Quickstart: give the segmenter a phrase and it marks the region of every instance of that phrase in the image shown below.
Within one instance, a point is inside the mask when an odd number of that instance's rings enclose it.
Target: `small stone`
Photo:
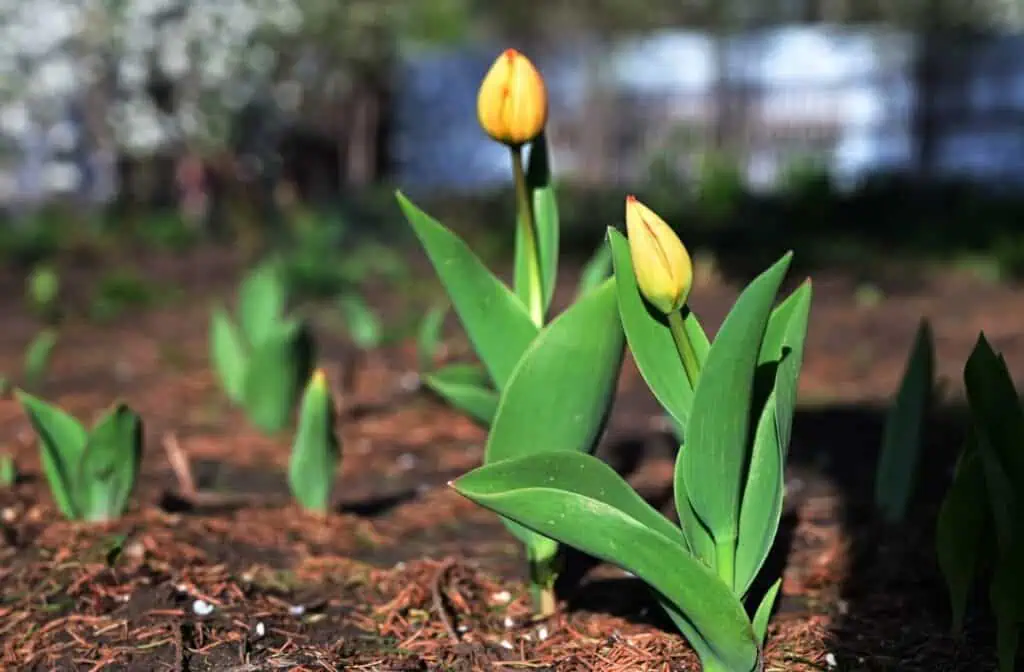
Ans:
[[[507,640],[503,640],[498,644],[502,647],[508,650],[513,650],[514,646]]]
[[[496,604],[500,604],[504,605],[509,603],[511,599],[511,594],[507,591],[501,591],[496,593],[492,594],[491,598],[492,602]]]
[[[291,616],[297,617],[302,616],[306,610],[304,605],[294,605],[289,608],[289,612]]]
[[[537,633],[539,641],[544,641],[548,638],[549,634],[547,627],[542,625],[538,629]]]
[[[832,652],[828,652],[825,657],[825,661],[829,668],[833,668],[838,665],[836,657]]]
[[[196,599],[193,603],[192,607],[195,614],[199,616],[206,616],[212,613],[214,609],[213,605],[201,599]]]
[[[506,616],[504,620],[504,626],[506,629],[510,629],[514,627],[515,623],[514,621],[511,617],[507,616]]]
[[[255,630],[255,634],[256,638],[262,638],[266,633],[266,625],[261,621],[256,623]]]

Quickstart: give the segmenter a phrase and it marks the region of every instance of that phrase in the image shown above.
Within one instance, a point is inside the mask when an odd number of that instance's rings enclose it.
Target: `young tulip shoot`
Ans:
[[[495,61],[485,76],[479,89],[477,103],[478,119],[483,130],[495,141],[518,148],[535,139],[546,126],[548,107],[546,85],[541,75],[531,61],[515,49],[507,49]]]
[[[238,321],[234,322],[225,309],[217,307],[212,313],[210,337],[211,359],[225,393],[232,402],[242,407],[253,424],[268,434],[277,433],[287,426],[302,388],[309,375],[314,357],[314,343],[305,322],[286,316],[287,291],[276,264],[268,263],[257,268],[245,278],[239,291]]]
[[[125,510],[136,480],[141,459],[143,436],[141,418],[120,402],[102,416],[92,429],[87,431],[77,420],[60,409],[22,391],[18,391],[17,396],[39,439],[43,469],[55,501],[62,514],[68,519],[103,522],[118,518]]]
[[[329,510],[331,492],[338,463],[340,459],[340,446],[335,429],[335,411],[330,386],[323,371],[318,369],[311,377],[304,393],[300,407],[298,425],[292,449],[289,471],[289,484],[293,495],[303,508],[322,515]]]

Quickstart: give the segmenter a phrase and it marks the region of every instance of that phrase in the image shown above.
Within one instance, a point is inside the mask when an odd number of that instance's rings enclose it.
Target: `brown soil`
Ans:
[[[636,580],[574,555],[562,589],[562,612],[546,623],[530,623],[519,548],[493,515],[460,498],[444,484],[480,462],[485,432],[424,394],[408,390],[416,355],[411,342],[359,358],[353,388],[342,399],[343,464],[337,482],[338,509],[325,519],[302,514],[290,501],[284,477],[289,441],[261,436],[226,404],[206,363],[207,318],[211,296],[227,296],[238,261],[207,250],[182,259],[146,258],[149,274],[184,291],[185,299],[102,326],[68,318],[43,395],[87,419],[121,396],[146,418],[147,443],[140,483],[128,516],[104,528],[61,521],[41,476],[34,438],[16,402],[0,399],[0,440],[24,475],[16,486],[0,490],[0,668],[14,670],[616,670],[697,670],[695,659]],[[935,417],[922,493],[911,524],[886,530],[870,516],[871,476],[884,412],[878,407],[895,389],[920,315],[934,320],[940,366],[955,396],[962,363],[982,328],[1018,372],[1024,367],[1024,322],[1017,293],[958,274],[927,276],[910,287],[881,280],[885,298],[875,306],[863,305],[847,277],[816,275],[815,304],[801,391],[805,407],[796,419],[785,520],[774,565],[784,573],[783,596],[769,636],[768,671],[838,670],[977,671],[992,669],[990,627],[974,617],[964,640],[948,637],[948,612],[931,551],[931,518],[960,434],[953,417]],[[643,494],[669,513],[673,450],[655,404],[632,365],[627,363],[610,431],[599,451]],[[23,347],[40,326],[20,306],[20,278],[2,278],[5,327],[0,337],[0,371],[18,371]],[[735,295],[735,287],[709,276],[693,294],[694,307],[708,325],[718,325]],[[353,360],[343,339],[325,326],[318,331],[323,363],[336,387],[344,377],[341,363]],[[369,288],[377,303],[397,315],[417,300],[383,288]],[[65,272],[65,286],[86,287],[97,274],[96,266]],[[189,496],[171,459],[188,462],[200,496]],[[462,347],[453,325],[451,351]]]

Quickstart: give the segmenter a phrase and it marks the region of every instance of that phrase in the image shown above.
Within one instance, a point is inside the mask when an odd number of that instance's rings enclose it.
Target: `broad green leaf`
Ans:
[[[473,253],[463,240],[418,208],[398,191],[397,196],[400,206],[422,244],[445,289],[475,351],[487,369],[495,386],[500,390],[504,387],[525,349],[537,334],[538,329],[531,320],[522,302],[497,278],[493,275]]]
[[[764,374],[772,374],[767,383],[771,385],[767,400],[760,412],[741,501],[735,572],[735,583],[738,594],[746,594],[771,550],[777,533],[783,505],[785,456],[788,452],[789,433],[796,404],[796,396],[812,297],[811,284],[805,283],[773,311],[761,345],[757,378]]]
[[[80,459],[88,437],[86,429],[74,418],[56,406],[47,403],[21,390],[17,390],[16,395],[39,440],[42,467],[56,505],[65,517],[72,520],[79,519],[81,514],[76,501],[74,471]]]
[[[779,443],[783,452],[783,462],[788,454],[792,424],[797,398],[799,375],[802,367],[812,294],[812,283],[809,278],[777,307],[770,317],[759,355],[759,363],[782,360],[785,348],[789,349],[786,362],[787,375],[776,378],[776,425]]]
[[[717,657],[712,647],[704,638],[697,628],[665,596],[658,596],[658,603],[687,641],[698,657],[704,672],[712,672],[716,671],[724,672],[730,668]]]
[[[763,648],[773,608],[781,587],[782,579],[778,578],[770,587],[763,597],[755,613],[752,623],[757,639]]]
[[[931,399],[934,375],[934,351],[931,330],[927,320],[921,320],[897,395],[887,417],[875,479],[875,504],[882,515],[889,523],[897,523],[903,520],[913,492],[917,475],[926,417]]]
[[[433,370],[438,349],[442,339],[442,329],[448,309],[448,304],[432,307],[423,317],[417,333],[417,352],[419,369],[421,373]]]
[[[473,501],[541,535],[559,541],[635,574],[668,600],[693,626],[710,651],[732,670],[751,670],[757,662],[757,643],[746,613],[727,585],[689,554],[680,532],[633,491],[616,472],[600,460],[584,453],[558,452],[536,453],[502,461],[488,463],[453,482],[456,490]]]
[[[654,395],[662,406],[685,432],[693,396],[687,377],[666,320],[654,314],[639,293],[633,269],[628,240],[614,228],[608,228],[608,239],[612,255],[618,292],[618,304],[623,328],[633,357],[641,374]],[[686,329],[697,355],[698,360],[703,362],[710,347],[706,336],[695,315],[684,308]]]
[[[682,481],[676,481],[674,485],[674,495],[681,526],[689,548],[696,558],[710,568],[715,568],[715,551],[714,540],[708,528],[701,522],[693,508]],[[679,450],[684,450],[686,446],[681,446]]]
[[[582,296],[603,283],[613,272],[611,247],[605,239],[600,244],[583,268],[576,292],[576,296]]]
[[[936,545],[938,564],[945,580],[951,605],[953,634],[962,632],[967,601],[978,571],[983,539],[989,523],[984,469],[979,451],[973,446],[975,439],[969,434],[967,445],[958,462],[953,479],[941,505],[937,518]]]
[[[552,178],[550,156],[550,149],[544,131],[531,143],[526,172],[527,187],[532,198],[539,251],[545,312],[550,308],[557,279],[559,254],[560,228],[557,200]]]
[[[685,482],[685,490],[697,516],[710,530],[719,553],[735,554],[745,467],[749,459],[749,430],[755,371],[761,344],[776,294],[793,255],[788,252],[775,264],[752,281],[739,297],[723,323],[709,351],[694,394],[689,422],[686,426],[686,443],[676,462],[675,482]],[[735,584],[735,574],[729,582]]]
[[[617,313],[614,279],[608,279],[601,287],[581,298],[543,329],[527,349],[501,394],[485,450],[485,463],[542,452],[557,451],[591,452],[595,448],[611,408],[624,350],[624,339]],[[508,528],[526,544],[541,543],[534,534],[512,523]]]
[[[84,519],[95,522],[101,522],[116,519],[125,511],[139,471],[143,445],[142,421],[139,416],[123,403],[119,403],[102,416],[90,432],[82,456],[77,466],[75,479],[81,513]]]
[[[964,377],[967,398],[976,427],[993,448],[1011,483],[1024,483],[1024,431],[1024,413],[1012,378],[1002,357],[995,353],[982,332],[965,366]]]
[[[23,370],[27,387],[35,389],[41,384],[46,373],[51,356],[58,339],[58,333],[53,329],[43,329],[31,342],[26,351]]]
[[[294,323],[285,328],[274,332],[263,340],[251,353],[244,382],[244,404],[249,418],[255,426],[264,432],[271,434],[281,431],[287,426],[298,397],[300,369],[299,326]]]
[[[422,380],[426,386],[456,408],[465,413],[484,426],[490,426],[498,405],[498,393],[490,388],[486,371],[476,365],[457,364],[423,375]]]
[[[271,261],[259,265],[246,276],[239,290],[239,304],[238,308],[239,326],[241,333],[250,347],[255,347],[271,335],[283,317],[287,300],[286,290],[279,266],[276,262]]]
[[[340,446],[335,428],[335,409],[329,386],[323,374],[317,371],[311,378],[304,392],[299,411],[297,428],[291,452],[288,477],[290,487],[293,495],[304,509],[325,513],[329,509],[331,492],[340,456]]]
[[[369,350],[379,346],[382,339],[383,328],[379,316],[371,309],[362,296],[356,293],[346,293],[338,299],[338,306],[344,319],[347,332],[355,345],[362,350]]]
[[[241,403],[248,359],[246,346],[231,321],[226,311],[221,308],[216,308],[211,315],[210,352],[212,362],[220,380],[222,387],[230,400],[235,403]]]

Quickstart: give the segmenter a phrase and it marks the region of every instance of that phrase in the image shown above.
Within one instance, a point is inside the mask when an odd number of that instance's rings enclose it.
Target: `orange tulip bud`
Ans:
[[[664,220],[633,196],[628,196],[626,200],[626,225],[634,271],[640,292],[656,308],[667,315],[680,309],[685,303],[693,283],[693,271],[691,259],[685,247],[675,233]]]
[[[514,49],[508,49],[495,61],[481,83],[477,102],[479,122],[487,134],[496,141],[513,147],[520,146],[535,139],[544,128],[547,118],[547,94],[544,80],[531,61]]]

